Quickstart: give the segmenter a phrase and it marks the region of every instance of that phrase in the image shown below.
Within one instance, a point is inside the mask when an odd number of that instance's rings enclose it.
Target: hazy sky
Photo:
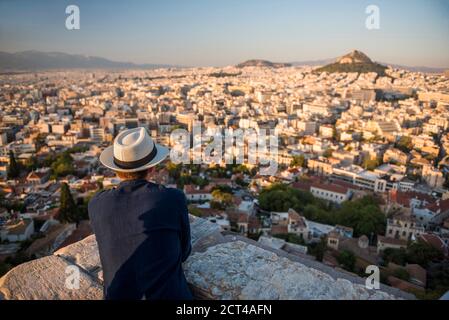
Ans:
[[[449,0],[235,0],[130,0],[126,1],[80,0],[0,0],[0,51],[14,52],[27,50],[54,51],[101,56],[109,59],[142,63],[162,63],[195,66],[224,66],[255,58],[282,62],[312,60],[337,57],[353,49],[359,49],[377,61],[414,66],[449,67]],[[65,27],[65,7],[71,3],[80,7],[81,29],[69,31]],[[365,26],[366,14],[365,9],[370,3],[380,7],[380,30],[368,30]]]

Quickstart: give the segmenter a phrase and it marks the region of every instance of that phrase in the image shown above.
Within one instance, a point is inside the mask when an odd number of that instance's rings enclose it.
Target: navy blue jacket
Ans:
[[[100,192],[93,197],[88,206],[90,221],[97,240],[103,272],[105,295],[105,299],[120,299],[181,300],[192,299],[181,265],[189,256],[191,248],[190,228],[185,194],[179,190],[165,187],[143,180],[123,181],[117,188]]]

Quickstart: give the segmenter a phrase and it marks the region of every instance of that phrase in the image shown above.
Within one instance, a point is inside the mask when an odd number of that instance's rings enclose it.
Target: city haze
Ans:
[[[339,56],[353,49],[364,51],[375,60],[399,65],[447,68],[449,64],[449,36],[447,38],[449,6],[447,1],[366,1],[230,1],[165,1],[161,2],[135,1],[131,3],[121,3],[114,1],[12,1],[2,0],[0,4],[0,51],[13,52],[32,50],[98,56],[113,60],[145,64],[164,64],[190,66],[222,66],[233,65],[249,59],[266,59],[271,61],[286,62],[327,59]],[[80,30],[66,30],[65,25],[65,8],[73,3],[80,8]],[[372,3],[380,8],[380,30],[368,30],[365,25],[368,14],[364,11]]]

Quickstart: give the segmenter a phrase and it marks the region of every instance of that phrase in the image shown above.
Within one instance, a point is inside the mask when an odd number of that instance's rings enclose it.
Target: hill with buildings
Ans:
[[[293,65],[289,63],[275,63],[270,61],[253,59],[254,60],[248,60],[244,62],[237,65],[237,68],[252,67],[261,67],[278,68],[289,67]]]
[[[380,64],[372,61],[367,55],[357,50],[353,50],[352,52],[343,56],[339,58],[333,63],[326,65],[315,70],[315,72],[342,73],[357,72],[361,73],[365,73],[374,72],[381,76],[385,76],[385,71],[387,67]]]

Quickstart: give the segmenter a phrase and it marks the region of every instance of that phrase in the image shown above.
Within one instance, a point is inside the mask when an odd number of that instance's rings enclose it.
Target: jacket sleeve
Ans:
[[[187,202],[184,194],[182,194],[182,198],[181,219],[181,238],[182,258],[182,262],[183,262],[187,259],[191,252],[191,237],[190,228],[189,215],[188,211]]]

